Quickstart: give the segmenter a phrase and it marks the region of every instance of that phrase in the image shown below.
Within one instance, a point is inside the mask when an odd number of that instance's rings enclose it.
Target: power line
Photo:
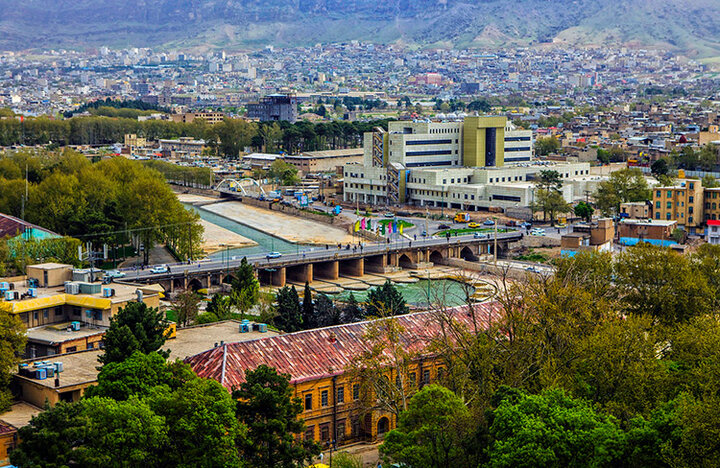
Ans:
[[[159,225],[150,226],[139,228],[125,229],[100,233],[96,233],[77,235],[72,235],[68,237],[80,238],[97,237],[121,233],[125,233],[138,232],[155,229],[170,227],[182,226],[191,225],[191,226],[195,223],[189,220],[188,222]]]

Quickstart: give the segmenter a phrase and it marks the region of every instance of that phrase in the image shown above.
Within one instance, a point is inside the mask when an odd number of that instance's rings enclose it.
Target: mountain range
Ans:
[[[13,50],[46,47],[136,46],[252,48],[268,45],[295,46],[357,40],[425,46],[486,47],[541,44],[554,42],[575,45],[624,45],[675,49],[691,56],[720,56],[720,0],[352,0],[0,0],[0,48]]]

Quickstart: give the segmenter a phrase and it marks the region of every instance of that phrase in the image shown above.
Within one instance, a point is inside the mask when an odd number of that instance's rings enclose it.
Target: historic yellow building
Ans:
[[[226,344],[185,359],[200,377],[215,379],[230,390],[239,386],[244,380],[246,370],[254,369],[263,364],[276,368],[279,373],[288,374],[296,396],[301,400],[306,428],[305,438],[326,444],[334,440],[339,444],[362,440],[374,440],[396,426],[397,422],[390,412],[380,409],[370,389],[348,371],[353,361],[369,348],[365,338],[370,322],[356,323],[293,333],[256,340]],[[408,396],[428,383],[439,380],[445,364],[427,351],[427,346],[439,331],[439,325],[429,312],[419,312],[394,318],[403,331],[398,343],[415,358],[402,375],[407,377],[406,388]],[[496,303],[475,304],[475,316],[494,314],[498,307]],[[469,322],[469,314],[459,308],[448,311],[454,321]],[[389,382],[397,382],[397,371],[388,368],[385,376]]]

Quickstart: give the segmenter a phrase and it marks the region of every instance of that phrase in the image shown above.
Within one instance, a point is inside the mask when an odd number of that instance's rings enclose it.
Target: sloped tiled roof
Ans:
[[[200,377],[215,379],[229,389],[239,386],[245,380],[245,370],[254,369],[263,364],[276,368],[279,373],[290,374],[292,384],[342,374],[351,362],[369,347],[364,337],[370,321],[304,331],[247,341],[226,344],[184,359]],[[400,339],[407,351],[422,354],[430,339],[439,333],[440,325],[432,312],[420,312],[396,317],[405,331]],[[478,323],[487,323],[488,318],[497,318],[500,307],[497,302],[474,304],[475,315]],[[468,305],[445,310],[447,316],[455,323],[470,325],[471,321]]]

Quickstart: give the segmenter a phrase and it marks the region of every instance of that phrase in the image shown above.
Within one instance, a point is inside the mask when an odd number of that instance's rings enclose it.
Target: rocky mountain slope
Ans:
[[[424,45],[489,46],[541,43],[555,41],[581,45],[637,44],[669,47],[704,56],[720,55],[720,0],[339,0],[22,0],[0,0],[0,49],[20,49],[48,46],[76,47],[106,45],[117,46],[156,46],[166,44],[185,46],[249,47],[270,44],[282,46],[345,41],[355,39],[387,42],[400,41]]]

